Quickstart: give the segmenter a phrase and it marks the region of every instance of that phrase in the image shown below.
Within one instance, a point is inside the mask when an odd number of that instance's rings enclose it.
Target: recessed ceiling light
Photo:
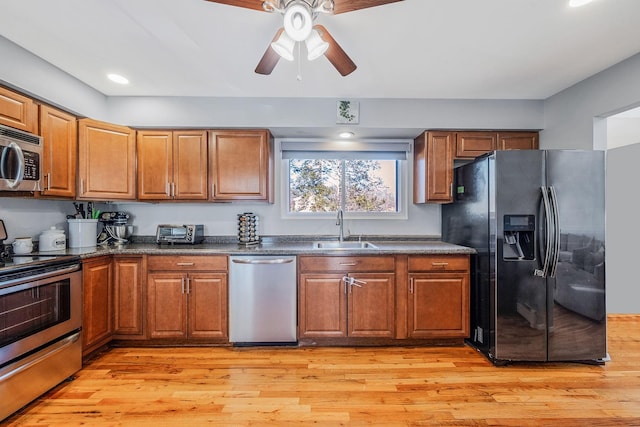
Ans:
[[[354,136],[355,135],[354,132],[347,131],[345,132],[341,132],[339,135],[340,138],[350,138]]]
[[[122,75],[111,73],[113,74],[108,74],[107,76],[110,80],[119,84],[123,84],[124,85],[129,83],[129,80],[123,76]]]
[[[591,0],[570,0],[569,2],[569,6],[572,7],[581,7],[593,1]]]

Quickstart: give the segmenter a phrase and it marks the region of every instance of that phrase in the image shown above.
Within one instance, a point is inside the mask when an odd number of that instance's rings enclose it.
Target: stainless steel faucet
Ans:
[[[339,209],[338,211],[336,225],[339,226],[339,232],[338,239],[340,242],[344,241],[343,223],[344,223],[343,217],[343,213],[342,209]]]

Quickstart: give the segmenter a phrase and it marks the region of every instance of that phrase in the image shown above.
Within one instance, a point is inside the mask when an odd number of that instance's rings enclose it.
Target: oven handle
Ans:
[[[53,344],[48,348],[45,349],[40,352],[35,354],[23,364],[1,376],[0,374],[0,382],[7,380],[23,371],[24,371],[37,364],[43,360],[63,350],[72,345],[80,339],[80,332],[77,332]]]
[[[66,274],[74,272],[80,270],[80,264],[75,264],[70,266],[41,273],[2,282],[2,286],[0,288],[4,289],[9,286],[17,284],[26,282],[33,283],[32,287],[38,285],[32,282],[39,280]]]

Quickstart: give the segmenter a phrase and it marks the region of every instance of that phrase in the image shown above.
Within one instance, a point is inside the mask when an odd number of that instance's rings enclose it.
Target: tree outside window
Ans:
[[[336,212],[339,208],[345,212],[358,213],[399,213],[398,190],[398,161],[394,160],[346,159],[289,159],[289,213],[305,213]]]

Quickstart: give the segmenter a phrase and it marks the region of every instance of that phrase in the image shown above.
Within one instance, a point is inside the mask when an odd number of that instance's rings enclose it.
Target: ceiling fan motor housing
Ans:
[[[287,5],[284,15],[284,25],[285,31],[290,38],[298,42],[306,40],[309,36],[311,32],[313,24],[313,16],[309,5],[303,1],[295,1]]]

